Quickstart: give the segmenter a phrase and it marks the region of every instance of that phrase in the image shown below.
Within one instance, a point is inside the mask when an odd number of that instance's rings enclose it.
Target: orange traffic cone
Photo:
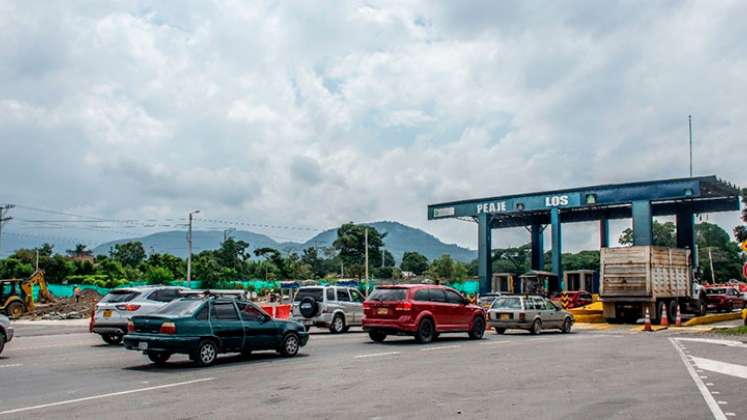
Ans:
[[[681,321],[680,305],[678,304],[676,308],[676,313],[675,326],[677,327],[681,327]]]
[[[644,326],[643,331],[651,332],[653,331],[652,329],[650,315],[648,307],[646,309],[645,315]]]
[[[666,304],[663,304],[662,309],[662,311],[660,321],[660,325],[668,327],[669,323],[667,313],[667,308]]]

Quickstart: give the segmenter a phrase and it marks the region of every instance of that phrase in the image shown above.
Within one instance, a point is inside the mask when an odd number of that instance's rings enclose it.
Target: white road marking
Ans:
[[[674,340],[681,341],[686,341],[704,343],[711,344],[722,345],[730,347],[747,348],[747,344],[740,341],[734,340],[715,339],[703,338],[685,338],[679,337]]]
[[[719,395],[721,393],[718,391],[711,391],[711,393],[715,395]]]
[[[445,345],[447,346],[432,347],[428,347],[420,349],[421,352],[428,351],[440,350],[449,349],[461,348],[461,345]]]
[[[724,414],[727,416],[734,417],[736,416],[736,414],[732,412],[728,412]]]
[[[736,377],[744,379],[747,379],[747,366],[723,362],[704,358],[694,357],[693,361],[699,368],[710,371]]]
[[[509,343],[512,341],[506,340],[502,340],[498,341],[494,341],[482,342],[479,344],[484,345],[489,345],[502,344]]]
[[[384,352],[380,353],[364,354],[354,356],[355,359],[366,358],[387,356],[400,354],[400,352]]]
[[[162,385],[111,393],[96,395],[80,398],[32,406],[8,410],[0,412],[0,415],[5,415],[53,407],[100,399],[150,391],[158,390],[204,382],[211,381],[216,378],[203,378],[182,382]]]
[[[702,395],[713,415],[716,420],[725,420],[726,417],[716,401],[710,393],[708,389],[701,379],[698,376],[693,367],[686,358],[684,353],[680,348],[677,342],[670,337],[669,340],[679,354],[689,373]]]
[[[4,368],[17,367],[23,366],[22,364],[18,363],[14,364],[12,364],[0,365],[0,368]]]
[[[727,403],[728,402],[719,400],[718,403],[718,404],[722,405],[726,405]]]

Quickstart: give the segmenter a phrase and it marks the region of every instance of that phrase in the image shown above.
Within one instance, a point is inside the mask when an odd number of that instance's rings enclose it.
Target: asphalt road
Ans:
[[[478,341],[467,340],[466,335],[446,336],[429,345],[418,345],[408,338],[392,338],[381,344],[372,343],[362,332],[339,336],[316,332],[297,358],[285,359],[271,352],[258,353],[246,359],[228,354],[212,368],[196,368],[184,357],[175,357],[169,367],[155,367],[140,353],[106,345],[98,337],[66,325],[62,335],[49,328],[19,325],[19,337],[8,345],[0,360],[0,419],[11,418],[147,418],[170,419],[207,418],[378,418],[633,419],[649,418],[672,419],[747,418],[747,346],[737,342],[711,341],[692,334],[677,336],[670,333],[642,334],[623,329],[600,331],[579,331],[572,334],[547,333],[537,337],[518,332],[501,336],[492,333]]]

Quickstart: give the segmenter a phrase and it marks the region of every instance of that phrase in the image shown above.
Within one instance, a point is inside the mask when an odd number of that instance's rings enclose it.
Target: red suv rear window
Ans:
[[[368,299],[376,301],[398,301],[405,300],[407,292],[407,289],[403,288],[380,288],[374,290]]]

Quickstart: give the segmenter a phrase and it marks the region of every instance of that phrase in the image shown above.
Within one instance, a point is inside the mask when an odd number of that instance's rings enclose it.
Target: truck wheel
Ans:
[[[425,344],[429,343],[433,340],[434,336],[434,326],[432,321],[428,318],[425,318],[420,321],[415,337],[416,342],[421,344]]]
[[[108,344],[113,345],[120,345],[123,339],[123,335],[119,334],[105,334],[101,336],[104,341]]]
[[[171,356],[171,354],[167,352],[148,352],[147,355],[150,360],[157,365],[163,365],[168,361]]]
[[[10,319],[18,319],[25,312],[25,308],[24,304],[18,301],[14,301],[6,307],[6,311]]]

